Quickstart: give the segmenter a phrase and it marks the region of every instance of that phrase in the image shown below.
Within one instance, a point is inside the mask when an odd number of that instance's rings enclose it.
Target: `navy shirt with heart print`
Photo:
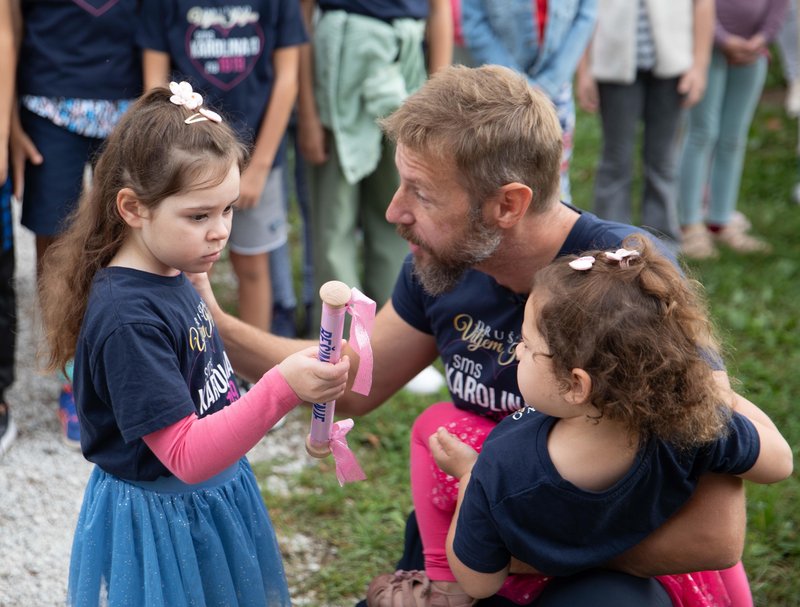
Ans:
[[[318,0],[319,8],[324,11],[341,10],[386,21],[401,18],[426,19],[429,13],[429,0]]]
[[[137,7],[139,0],[26,0],[21,3],[24,32],[20,47],[18,81],[18,94],[58,98],[109,100],[131,99],[141,94],[142,84],[140,53],[135,46],[135,34],[137,27]]]
[[[188,80],[204,98],[204,103],[220,111],[228,119],[245,142],[252,143],[259,128],[268,105],[274,83],[273,52],[277,49],[299,45],[308,40],[297,0],[143,0],[141,22],[136,41],[144,48],[167,53],[171,59],[173,81]],[[283,163],[282,149],[276,156],[275,165]]]

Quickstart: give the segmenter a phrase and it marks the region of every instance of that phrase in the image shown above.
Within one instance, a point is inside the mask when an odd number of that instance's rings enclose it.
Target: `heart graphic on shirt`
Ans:
[[[231,28],[223,28],[216,25],[210,28],[190,27],[186,35],[186,53],[199,73],[211,84],[224,91],[229,91],[243,81],[252,71],[264,49],[264,35],[259,23],[255,23],[244,26],[235,26]]]
[[[106,12],[120,1],[118,0],[107,0],[103,2],[92,2],[88,0],[73,0],[74,4],[96,17],[98,17]]]

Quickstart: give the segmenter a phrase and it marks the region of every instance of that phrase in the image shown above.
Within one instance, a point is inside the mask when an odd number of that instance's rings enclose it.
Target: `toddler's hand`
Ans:
[[[345,391],[350,364],[349,358],[345,355],[336,365],[318,360],[318,346],[312,346],[291,355],[279,364],[279,370],[296,394],[304,401],[315,403],[325,403],[336,399],[343,395]]]
[[[451,434],[444,428],[439,428],[436,433],[432,434],[429,439],[429,446],[435,461],[441,470],[447,474],[459,479],[471,471],[478,457],[477,451],[468,445],[459,440],[455,435]]]

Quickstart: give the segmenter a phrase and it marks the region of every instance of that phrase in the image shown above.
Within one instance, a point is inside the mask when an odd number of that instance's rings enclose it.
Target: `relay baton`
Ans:
[[[367,298],[356,289],[350,289],[344,282],[330,281],[321,286],[322,313],[319,338],[319,360],[335,364],[340,360],[342,339],[345,317],[348,311],[352,314],[351,345],[360,355],[362,363],[352,389],[363,394],[368,393],[371,381],[372,357],[369,341],[369,333],[374,316],[375,302]],[[341,486],[345,483],[364,479],[365,475],[348,446],[345,436],[353,426],[353,421],[349,419],[334,423],[335,401],[324,403],[313,403],[310,431],[306,439],[306,451],[315,458],[323,458],[332,453],[335,461],[337,477]]]

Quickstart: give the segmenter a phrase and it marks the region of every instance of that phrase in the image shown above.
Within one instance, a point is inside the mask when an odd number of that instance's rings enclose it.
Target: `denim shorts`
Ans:
[[[41,165],[26,164],[21,223],[36,234],[42,236],[54,236],[65,230],[65,220],[76,206],[80,196],[86,169],[104,140],[83,136],[56,125],[22,107],[19,112],[23,128],[45,160]]]

